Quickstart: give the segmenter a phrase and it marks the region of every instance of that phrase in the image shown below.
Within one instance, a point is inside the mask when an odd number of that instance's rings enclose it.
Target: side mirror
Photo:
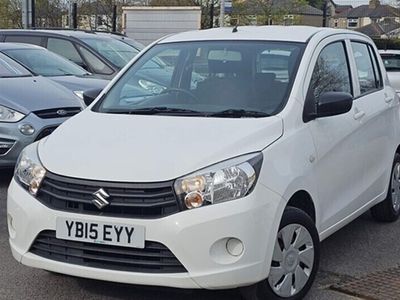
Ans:
[[[351,94],[343,92],[325,92],[319,96],[318,102],[315,101],[314,95],[310,96],[310,92],[308,96],[306,101],[303,116],[303,120],[306,122],[319,118],[334,116],[346,113],[350,111],[352,107],[353,101],[353,97]]]
[[[353,102],[353,98],[351,94],[343,92],[326,92],[321,95],[317,104],[317,118],[333,116],[343,114],[348,112],[351,110]]]
[[[92,89],[85,91],[83,94],[83,99],[84,103],[88,106],[95,100],[100,93],[101,93],[102,89]]]

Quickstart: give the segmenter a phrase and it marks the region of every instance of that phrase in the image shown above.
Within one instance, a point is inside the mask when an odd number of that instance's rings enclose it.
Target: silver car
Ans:
[[[79,97],[83,100],[83,92],[87,90],[96,89],[102,89],[110,82],[107,80],[95,78],[85,70],[67,59],[52,52],[44,48],[35,45],[18,43],[0,43],[0,52],[15,60],[21,64],[34,74],[46,77],[64,86],[75,93]]]
[[[40,76],[35,76],[24,67],[0,52],[0,168],[13,167],[21,150],[27,145],[48,135],[53,131],[64,121],[82,110],[82,105],[80,99],[71,91],[51,80]]]
[[[382,59],[386,69],[389,80],[391,84],[395,89],[398,94],[400,94],[400,50],[379,50]]]

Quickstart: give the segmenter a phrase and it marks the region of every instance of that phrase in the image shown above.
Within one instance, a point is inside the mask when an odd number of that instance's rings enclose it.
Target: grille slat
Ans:
[[[80,107],[68,107],[66,108],[58,108],[35,111],[33,113],[40,118],[44,119],[57,118],[61,118],[70,117],[75,115],[82,111]]]
[[[162,253],[154,252],[154,250],[163,250],[162,246],[161,248],[154,249],[150,247],[146,248],[150,252],[136,251],[135,252],[135,248],[120,247],[116,247],[111,249],[102,249],[102,253],[113,253],[121,255],[141,256],[150,257],[174,258],[173,254],[169,252]],[[64,240],[54,239],[50,238],[50,239],[37,238],[36,241],[35,247],[40,247],[37,245],[44,244],[54,246],[65,246],[66,244]],[[68,247],[72,249],[80,249],[90,251],[98,251],[96,245],[92,245],[88,243],[84,245],[76,245],[69,243]]]
[[[107,193],[114,197],[133,198],[141,197],[142,198],[156,198],[167,197],[171,195],[170,189],[164,192],[158,192],[150,194],[146,194],[144,190],[142,193],[137,193],[133,194],[117,192],[113,192],[110,188]],[[57,190],[66,192],[79,193],[91,195],[97,190],[94,188],[91,190],[86,191],[58,185],[54,183],[50,180],[49,179],[46,183],[53,188]]]
[[[178,273],[187,272],[184,267],[168,248],[159,243],[155,242],[145,241],[145,249],[140,249],[99,244],[57,239],[54,231],[42,231],[31,246],[30,252],[48,259],[69,263],[98,268],[136,272],[155,273]]]
[[[173,182],[151,183],[131,183],[103,182],[65,177],[53,174],[48,172],[42,183],[41,187],[37,195],[37,199],[47,206],[53,209],[84,214],[90,214],[106,216],[111,216],[135,218],[159,218],[179,212],[180,208],[176,197],[173,190]],[[99,210],[92,202],[95,198],[92,194],[98,190],[103,187],[110,196],[107,200],[110,204]]]
[[[114,201],[109,205],[112,206],[117,206],[122,208],[127,207],[136,207],[145,208],[160,207],[174,205],[176,204],[176,199],[171,199],[173,200],[162,201],[155,203],[132,203],[126,202],[126,203],[118,201]],[[65,196],[50,192],[50,191],[43,189],[42,188],[41,192],[46,194],[51,197],[60,199],[65,201],[69,201],[73,202],[86,204],[90,205],[92,204],[91,199],[93,199],[93,196],[89,199],[79,199],[72,197]]]

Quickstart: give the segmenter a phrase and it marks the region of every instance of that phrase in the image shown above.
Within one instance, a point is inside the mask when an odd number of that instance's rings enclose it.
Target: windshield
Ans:
[[[382,59],[385,67],[387,71],[400,71],[400,54],[381,54]]]
[[[1,53],[0,54],[0,78],[21,77],[32,76],[32,74],[22,66],[5,55]]]
[[[228,117],[263,117],[275,114],[281,110],[286,103],[297,70],[297,66],[305,44],[294,43],[247,41],[205,41],[203,42],[185,42],[156,45],[144,54],[119,80],[113,87],[93,109],[105,113],[134,113],[181,115],[190,115]]]
[[[107,37],[97,37],[95,38],[83,38],[81,39],[97,52],[103,56],[117,67],[122,68],[137,54],[140,52],[131,46],[125,43],[115,39]]]
[[[83,76],[88,74],[88,72],[82,68],[78,66],[66,59],[58,55],[44,49],[12,49],[8,50],[3,50],[3,53],[16,60],[28,68],[35,73],[39,75],[46,76],[63,76],[70,75]]]

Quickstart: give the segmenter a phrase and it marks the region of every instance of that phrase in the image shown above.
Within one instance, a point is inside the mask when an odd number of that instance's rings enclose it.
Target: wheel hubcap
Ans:
[[[276,294],[281,297],[290,297],[301,291],[307,283],[311,274],[314,262],[314,246],[312,238],[309,232],[304,226],[297,224],[291,224],[282,228],[278,233],[274,249],[272,262],[270,272],[268,279],[269,285]],[[400,163],[399,165],[399,172],[400,170]]]
[[[393,170],[392,181],[391,183],[392,201],[393,208],[397,213],[400,209],[400,163],[396,163]]]

